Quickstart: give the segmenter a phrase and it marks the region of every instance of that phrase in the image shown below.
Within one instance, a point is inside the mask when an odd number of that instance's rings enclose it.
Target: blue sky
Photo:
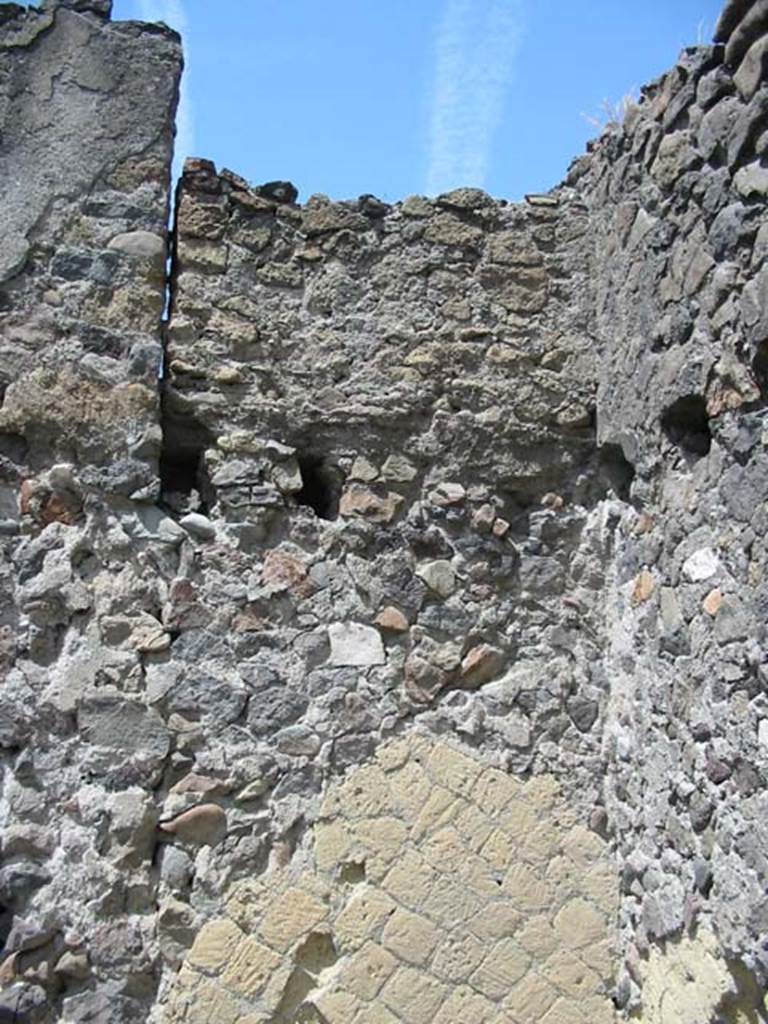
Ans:
[[[587,119],[599,117],[604,100],[613,103],[670,67],[683,46],[711,39],[722,0],[369,0],[115,0],[113,17],[163,20],[182,31],[188,61],[178,135],[179,153],[205,156],[257,183],[282,177],[294,181],[304,201],[314,191],[345,199],[370,192],[390,201],[415,193],[433,194],[466,183],[512,199],[555,186],[596,129]]]

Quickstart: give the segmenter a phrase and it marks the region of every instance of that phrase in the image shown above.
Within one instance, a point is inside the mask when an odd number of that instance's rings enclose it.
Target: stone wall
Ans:
[[[154,839],[150,793],[171,751],[167,728],[143,701],[142,650],[161,630],[151,612],[156,581],[143,520],[152,516],[162,438],[157,380],[162,354],[160,326],[166,291],[165,271],[174,111],[182,60],[179,38],[165,27],[110,22],[108,0],[68,0],[28,9],[16,4],[0,4],[0,568],[0,747],[2,751],[2,867],[0,873],[3,954],[0,1020],[143,1020],[156,987],[152,958],[145,950],[154,929],[151,854]],[[121,613],[129,609],[142,635],[122,633]]]
[[[3,322],[0,344],[0,428],[3,438],[0,455],[36,474],[59,462],[76,464],[88,488],[129,497],[152,496],[160,445],[156,380],[161,358],[159,327],[164,305],[171,148],[181,57],[178,37],[166,28],[110,22],[108,0],[70,0],[44,3],[40,9],[0,4],[0,107],[3,253],[0,259],[0,288]],[[60,496],[53,485],[41,484],[34,498],[44,518],[55,518]],[[10,500],[1,490],[0,516]]]
[[[571,168],[562,187],[514,206],[473,188],[388,205],[370,196],[344,203],[313,195],[303,206],[287,181],[256,186],[203,160],[188,161],[177,194],[170,277],[165,279],[170,152],[180,61],[178,39],[163,27],[111,22],[107,0],[67,0],[35,10],[0,5],[3,168],[11,196],[2,220],[0,471],[0,742],[3,768],[1,896],[6,957],[0,968],[0,1013],[31,1021],[227,1024],[598,1021],[630,1016],[655,1024],[764,1020],[768,737],[764,633],[766,316],[764,4],[729,3],[714,46],[694,48]]]
[[[636,471],[629,508],[616,531],[614,591],[606,603],[610,641],[604,660],[612,684],[604,751],[611,768],[606,794],[623,874],[622,928],[630,941],[625,993],[641,978],[649,943],[663,942],[697,926],[713,928],[723,949],[766,979],[766,773],[768,766],[765,622],[768,467],[765,446],[768,256],[765,211],[768,182],[764,59],[768,30],[763,4],[729,4],[718,28],[718,44],[685,51],[674,69],[644,91],[642,102],[572,167],[568,179],[587,203],[596,237],[598,334],[601,340],[597,432],[600,442],[619,444]]]

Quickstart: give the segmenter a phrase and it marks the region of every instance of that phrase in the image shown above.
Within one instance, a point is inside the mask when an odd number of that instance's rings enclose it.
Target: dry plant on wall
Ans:
[[[612,101],[607,98],[603,99],[596,113],[592,114],[581,112],[581,117],[592,127],[601,132],[610,126],[621,125],[625,120],[630,110],[638,104],[639,100],[637,89],[633,86],[617,101]]]

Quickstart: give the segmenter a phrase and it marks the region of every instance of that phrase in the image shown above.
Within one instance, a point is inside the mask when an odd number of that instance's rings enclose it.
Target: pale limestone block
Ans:
[[[600,977],[584,963],[582,959],[572,951],[559,949],[555,951],[549,959],[538,968],[544,977],[557,987],[568,997],[575,1000],[580,1000],[599,991],[601,983]]]
[[[356,948],[368,939],[378,935],[383,926],[395,909],[395,902],[381,890],[367,886],[357,888],[336,919],[333,925],[334,936],[341,949],[345,951]]]
[[[384,987],[380,997],[386,1006],[399,1016],[405,1024],[432,1024],[433,1019],[446,997],[447,991],[444,985],[431,977],[412,968],[400,968]]]
[[[541,814],[552,809],[560,797],[560,788],[557,779],[550,775],[538,775],[528,780],[522,790],[522,794],[527,802],[536,810],[537,814]]]
[[[422,910],[436,923],[446,928],[453,928],[464,924],[477,913],[480,903],[476,894],[470,890],[458,879],[449,875],[435,876],[426,896],[417,904],[418,909]]]
[[[379,1004],[369,1004],[361,1008],[354,1020],[354,1024],[400,1024],[397,1018],[385,1007]]]
[[[241,1008],[238,1001],[217,984],[203,980],[198,984],[184,1019],[186,1024],[240,1024],[241,1014]]]
[[[539,912],[551,907],[553,898],[553,887],[549,881],[541,877],[530,867],[522,863],[512,865],[503,881],[502,890],[503,895],[512,900],[519,909],[524,912]]]
[[[318,899],[301,889],[293,887],[282,893],[280,897],[269,909],[259,928],[259,934],[266,943],[280,951],[285,951],[299,938],[324,920],[328,912],[327,906]]]
[[[395,810],[399,811],[405,821],[414,821],[428,798],[431,786],[421,766],[411,761],[389,776],[389,784]]]
[[[576,825],[567,835],[563,843],[563,852],[578,868],[585,868],[602,856],[605,850],[605,842],[594,832],[581,825]]]
[[[396,818],[390,816],[381,818],[363,818],[355,824],[355,835],[358,842],[362,845],[382,863],[387,863],[399,856],[407,840],[408,831],[403,822]]]
[[[384,928],[382,939],[383,946],[406,962],[418,966],[424,965],[439,941],[440,932],[432,923],[423,917],[405,910],[399,909],[391,917]]]
[[[521,783],[497,769],[486,769],[480,776],[473,790],[472,798],[482,812],[490,816],[494,816],[508,807],[519,795],[522,788]]]
[[[506,871],[512,862],[515,847],[508,834],[504,831],[497,829],[492,834],[480,851],[480,856],[493,868],[499,871]]]
[[[557,1002],[559,995],[558,991],[547,981],[531,970],[513,989],[507,998],[503,1001],[502,1007],[514,1021],[538,1021]]]
[[[235,923],[227,919],[218,919],[210,922],[201,929],[188,955],[188,962],[194,967],[207,971],[220,971],[229,961],[244,935]]]
[[[541,1024],[587,1024],[586,1018],[583,1015],[579,1006],[571,1000],[565,999],[558,999],[556,1003],[551,1007],[541,1019]]]
[[[426,862],[436,871],[445,874],[459,875],[468,855],[457,830],[449,826],[427,835],[420,845],[419,849]]]
[[[383,664],[387,661],[380,633],[377,629],[353,622],[331,624],[328,628],[328,633],[331,651],[330,664],[336,666],[364,667]]]
[[[510,900],[497,900],[491,903],[483,905],[467,924],[467,928],[476,936],[485,943],[517,934],[523,920],[521,913]]]
[[[314,848],[315,860],[318,870],[325,872],[329,872],[342,861],[350,849],[352,841],[346,827],[343,823],[335,821],[317,823],[314,832]]]
[[[349,1024],[363,1009],[363,1004],[353,995],[343,991],[334,985],[311,994],[309,1002],[320,1013],[320,1019],[330,1024]],[[272,1024],[274,1017],[270,1017],[266,1024]]]
[[[619,889],[615,870],[612,864],[603,861],[595,863],[585,875],[579,877],[579,886],[582,894],[589,899],[598,907],[608,914],[613,914],[618,903]]]
[[[384,890],[402,904],[412,909],[417,909],[428,900],[437,876],[420,855],[411,850],[406,850],[399,862],[394,865],[383,881]]]
[[[463,805],[450,791],[439,786],[435,786],[429,793],[411,828],[411,836],[417,843],[424,837],[452,821]]]
[[[398,966],[398,962],[393,955],[377,943],[370,941],[343,963],[339,977],[341,984],[358,998],[369,1001],[375,998],[388,978],[394,973]]]
[[[352,819],[382,814],[389,810],[393,802],[390,790],[391,781],[376,764],[368,764],[359,769],[342,783],[337,792],[339,813],[345,818]]]
[[[251,937],[246,937],[237,946],[222,976],[222,982],[229,989],[247,998],[252,998],[262,991],[272,974],[278,967],[281,961],[278,955]]]
[[[434,1019],[433,1024],[461,1024],[468,1022],[475,1024],[490,1024],[496,1012],[494,1004],[487,1000],[467,986],[454,987]]]
[[[580,898],[572,900],[558,912],[554,920],[554,929],[564,948],[578,949],[586,947],[600,940],[605,933],[607,926],[605,917],[601,914],[588,902]]]
[[[434,781],[464,797],[469,797],[471,791],[482,771],[482,766],[474,759],[444,744],[440,744],[433,747],[426,763],[427,769]]]
[[[529,957],[512,938],[506,938],[496,944],[486,957],[484,961],[471,976],[471,984],[490,999],[499,1000],[505,997],[526,974],[530,965]]]
[[[469,931],[460,930],[448,934],[442,939],[435,953],[431,967],[432,972],[447,982],[454,983],[467,981],[473,971],[479,967],[486,953],[486,948],[483,942]]]
[[[515,829],[510,830],[517,838],[517,847],[520,858],[535,866],[544,865],[559,853],[562,834],[549,823],[536,823],[526,830],[519,831]],[[520,820],[531,820],[528,816],[528,812],[523,813],[524,805],[517,805],[521,809]],[[502,815],[502,821],[507,828],[507,823]]]
[[[482,814],[473,803],[465,802],[454,818],[453,823],[460,833],[466,847],[473,852],[478,852],[494,831],[494,826],[486,816]]]

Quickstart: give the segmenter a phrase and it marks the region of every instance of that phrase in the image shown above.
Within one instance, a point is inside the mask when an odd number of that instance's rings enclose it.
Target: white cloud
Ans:
[[[148,22],[163,22],[180,33],[183,37],[186,68],[182,79],[179,103],[176,120],[177,133],[175,142],[174,163],[174,178],[179,176],[185,157],[195,155],[195,142],[194,119],[189,86],[189,71],[190,59],[188,37],[188,21],[185,9],[181,0],[138,0],[139,17]]]
[[[512,77],[515,56],[522,36],[523,0],[447,0],[437,35],[435,46],[435,65],[430,124],[427,193],[433,195],[460,185],[484,186],[495,133],[501,121],[506,93]]]

